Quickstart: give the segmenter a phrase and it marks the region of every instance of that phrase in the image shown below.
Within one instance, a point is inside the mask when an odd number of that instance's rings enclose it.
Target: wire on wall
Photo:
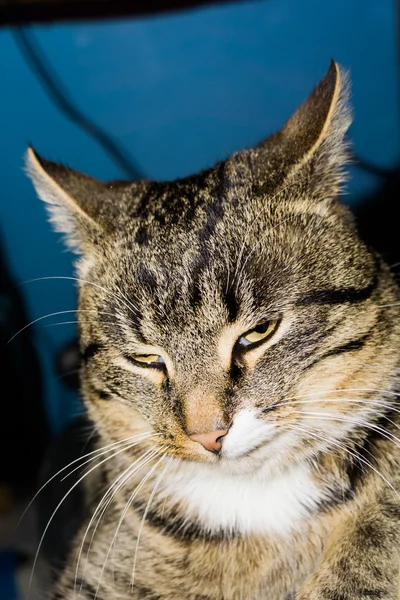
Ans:
[[[30,31],[25,28],[14,28],[13,35],[15,42],[29,67],[54,105],[81,129],[96,141],[104,150],[118,167],[132,180],[140,179],[145,177],[140,168],[116,140],[82,112],[76,105],[69,95],[65,87],[53,69]]]
[[[29,67],[39,82],[49,98],[67,117],[96,141],[106,152],[117,166],[132,180],[141,179],[145,177],[137,163],[128,154],[117,141],[85,115],[81,111],[69,96],[62,82],[53,69],[31,32],[27,28],[18,27],[13,30],[14,40]],[[392,170],[383,168],[368,161],[352,152],[351,159],[355,166],[376,177],[384,179],[391,175]],[[398,18],[400,24],[400,15]]]

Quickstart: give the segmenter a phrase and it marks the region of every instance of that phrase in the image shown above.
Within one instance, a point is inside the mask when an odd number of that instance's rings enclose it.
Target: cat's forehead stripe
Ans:
[[[239,307],[238,299],[236,295],[235,290],[231,284],[223,295],[223,299],[228,313],[228,319],[230,323],[234,323],[238,317]]]
[[[366,287],[362,288],[349,287],[340,289],[329,289],[313,291],[309,292],[297,300],[296,305],[298,306],[321,305],[331,305],[348,303],[353,304],[363,302],[369,299],[379,284],[378,271],[375,271],[373,279]]]

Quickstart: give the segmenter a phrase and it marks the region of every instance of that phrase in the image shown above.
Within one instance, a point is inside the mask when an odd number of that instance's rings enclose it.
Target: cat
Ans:
[[[47,203],[53,223],[78,255],[80,345],[83,359],[81,386],[89,417],[96,425],[98,450],[85,459],[90,481],[86,487],[93,515],[79,531],[50,596],[51,600],[79,598],[103,600],[289,600],[397,600],[400,553],[400,388],[399,384],[400,294],[392,274],[379,255],[361,241],[351,211],[338,201],[347,162],[346,132],[351,121],[346,75],[333,60],[324,78],[282,129],[254,148],[238,152],[207,171],[173,182],[101,182],[40,157],[31,147],[27,154],[27,168],[39,196]]]

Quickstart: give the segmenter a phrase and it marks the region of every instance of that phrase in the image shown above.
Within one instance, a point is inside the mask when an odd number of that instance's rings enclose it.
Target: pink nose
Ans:
[[[210,451],[215,452],[220,450],[222,446],[221,438],[225,436],[228,432],[228,430],[224,430],[216,430],[215,431],[203,434],[197,434],[190,436],[192,440],[201,443],[205,449]]]

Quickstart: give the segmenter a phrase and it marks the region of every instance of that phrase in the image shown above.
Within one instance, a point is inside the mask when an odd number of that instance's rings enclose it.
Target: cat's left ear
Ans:
[[[347,76],[333,60],[325,76],[279,132],[271,136],[254,149],[256,159],[255,164],[260,185],[267,191],[294,177],[303,183],[303,189],[307,188],[310,192],[320,192],[325,198],[335,196],[343,179],[343,167],[347,161],[347,144],[344,136],[352,120],[348,103],[349,88]]]

